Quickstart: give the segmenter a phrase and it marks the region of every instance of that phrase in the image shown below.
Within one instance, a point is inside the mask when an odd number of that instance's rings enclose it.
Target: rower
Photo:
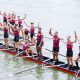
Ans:
[[[9,38],[8,31],[9,27],[7,25],[5,21],[2,29],[4,30],[4,35],[5,47],[8,48],[9,48],[8,36]]]
[[[25,18],[20,19],[20,16],[16,17],[18,18],[18,20],[14,19],[16,21],[18,21],[19,29],[20,27],[22,34],[24,40],[24,35],[23,31],[22,20],[24,20],[26,17],[26,13],[24,17]]]
[[[34,27],[34,23],[31,22],[31,26],[28,25],[24,22],[26,21],[23,21],[27,27],[28,26],[30,28],[32,29],[30,29],[31,33],[30,38],[31,36],[31,41],[34,41],[35,43],[35,32],[34,34],[35,28],[38,28],[40,23],[38,21],[38,26],[36,27]]]
[[[16,47],[17,45],[18,54],[19,52],[19,48],[18,44],[19,40],[19,34],[20,28],[16,27],[18,26],[18,24],[14,24],[14,26],[8,22],[10,26],[11,25],[14,29],[14,51],[16,51]]]
[[[23,50],[25,55],[26,54],[28,57],[30,52],[31,54],[34,58],[33,50],[28,48],[31,46],[34,46],[36,44],[32,42],[33,43],[29,43],[28,39],[25,40],[25,42],[21,43],[22,40],[23,42],[23,38],[19,43],[19,45],[23,45]]]
[[[57,31],[53,34],[51,33],[52,27],[49,32],[49,33],[53,38],[53,53],[52,51],[53,55],[53,61],[57,60],[56,61],[55,64],[58,65],[58,59],[59,47],[60,37],[58,36],[58,32]]]
[[[10,24],[11,24],[11,17],[10,13],[8,13],[8,17],[7,17]],[[10,32],[10,25],[8,23],[9,29],[9,34]]]
[[[11,22],[10,25],[11,23],[14,27],[15,21],[14,19],[16,18],[16,15],[14,11],[12,12],[15,14],[11,14]],[[12,32],[14,35],[14,29],[11,25]]]
[[[7,15],[5,11],[4,14],[2,14],[0,10],[0,14],[3,15],[3,20],[3,24],[5,21],[7,25]]]
[[[29,39],[29,34],[27,34],[31,32],[26,28],[24,31],[24,40],[27,39]]]
[[[39,60],[41,56],[41,60],[43,60],[42,50],[43,42],[43,35],[41,31],[41,27],[38,28],[37,38],[36,41],[37,39],[36,48],[38,56],[38,58]]]
[[[79,53],[76,57],[75,61],[78,71],[79,69],[78,60],[80,57],[80,40],[77,35],[77,39],[79,43]]]
[[[64,39],[62,39],[62,42],[66,44],[67,46],[67,52],[66,57],[67,55],[67,60],[69,68],[69,70],[71,70],[70,61],[72,65],[72,70],[74,70],[73,57],[73,52],[72,47],[73,49],[73,43],[77,42],[76,41],[76,32],[74,30],[75,36],[75,41],[71,41],[70,38],[72,37],[68,36],[67,37],[67,42],[64,41]]]
[[[3,28],[3,24],[1,23],[1,19],[0,22],[0,27],[1,31]]]

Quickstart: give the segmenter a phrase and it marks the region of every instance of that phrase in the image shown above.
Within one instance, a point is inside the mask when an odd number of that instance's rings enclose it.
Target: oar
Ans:
[[[9,50],[14,48],[10,48],[8,49],[0,49],[1,50]]]
[[[9,39],[8,41],[15,41],[13,39]],[[0,40],[4,40],[5,39],[0,39]]]
[[[47,50],[47,51],[52,52],[51,50],[47,49],[42,47],[42,49]],[[65,57],[67,57],[61,54],[58,55]]]
[[[2,76],[4,78],[13,76],[17,74],[23,73],[24,72],[29,71],[33,69],[37,69],[36,68],[45,66],[47,64],[43,64],[38,66],[37,66],[29,69],[18,72],[13,74]]]
[[[21,51],[21,52],[17,54],[13,57],[8,60],[10,60],[14,58],[20,56],[18,55],[24,52],[25,51]]]

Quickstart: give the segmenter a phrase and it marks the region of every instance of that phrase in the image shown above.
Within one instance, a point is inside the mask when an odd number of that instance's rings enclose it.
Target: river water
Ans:
[[[24,20],[29,26],[31,22],[34,22],[34,26],[37,26],[39,21],[40,23],[40,27],[42,27],[42,31],[45,37],[52,37],[49,34],[49,29],[52,28],[53,28],[52,33],[55,33],[53,32],[58,31],[60,37],[64,38],[65,42],[67,39],[66,40],[68,34],[69,35],[71,36],[71,40],[73,41],[75,37],[74,35],[74,31],[76,31],[79,38],[80,38],[79,36],[80,30],[79,32],[80,22],[80,0],[0,0],[0,9],[2,13],[5,11],[8,13],[13,11],[15,12],[17,16],[21,16],[21,18],[23,18],[25,13],[26,15],[26,19]],[[19,74],[8,78],[2,78],[2,76],[15,73],[16,72],[27,69],[40,65],[39,63],[34,62],[27,59],[22,59],[24,58],[19,57],[10,61],[6,61],[10,58],[14,56],[13,55],[9,53],[1,51],[0,52],[0,80],[47,80],[74,80],[75,76],[71,74],[65,72],[52,68],[45,67],[39,68],[33,69],[35,70],[28,71],[24,73]],[[50,39],[44,38],[44,43],[45,41],[44,48],[46,48],[52,50],[52,39]],[[75,59],[79,51],[79,47],[78,49],[79,44],[78,41],[73,45],[73,52],[74,54],[73,59]],[[66,45],[64,44],[60,41],[60,54],[66,55]],[[43,55],[50,57],[52,57],[52,53],[48,52],[43,50]],[[67,63],[67,60],[66,62],[65,57],[59,56],[59,60]],[[3,22],[3,17],[0,15],[1,22]],[[27,28],[24,23],[23,24],[24,28]],[[4,36],[0,36],[1,40],[3,37]],[[4,41],[0,41],[0,42],[4,43]],[[10,45],[12,45],[12,42],[10,42]],[[35,31],[37,34],[37,29]],[[34,47],[34,52],[36,51]],[[20,48],[22,48],[21,46]]]

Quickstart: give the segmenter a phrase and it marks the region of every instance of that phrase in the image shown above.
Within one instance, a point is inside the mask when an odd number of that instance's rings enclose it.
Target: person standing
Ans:
[[[75,36],[75,40],[73,41],[70,40],[71,37],[69,36],[67,36],[67,41],[66,43],[62,37],[62,42],[66,44],[67,48],[67,52],[66,55],[69,68],[70,71],[71,69],[74,70],[73,57],[73,52],[72,47],[73,49],[73,43],[77,42],[76,41],[76,32],[74,30]],[[71,68],[70,63],[71,61],[72,66]]]
[[[41,32],[42,30],[40,26],[38,29],[37,37],[36,41],[37,39],[36,48],[38,56],[38,58],[39,60],[41,56],[41,60],[43,60],[42,50],[43,42],[44,44],[43,39],[43,33]]]
[[[56,61],[55,63],[57,66],[58,62],[58,58],[59,48],[60,37],[58,36],[58,32],[56,31],[53,35],[51,32],[52,28],[51,27],[49,33],[53,38],[53,53],[52,51],[53,55],[53,61],[57,60]]]
[[[28,25],[24,22],[26,21],[22,21],[26,24],[25,25],[29,27],[31,32],[30,37],[31,37],[31,41],[34,41],[35,43],[35,32],[34,34],[35,28],[38,28],[40,23],[38,21],[38,26],[36,27],[34,27],[34,23],[31,22],[31,26]]]

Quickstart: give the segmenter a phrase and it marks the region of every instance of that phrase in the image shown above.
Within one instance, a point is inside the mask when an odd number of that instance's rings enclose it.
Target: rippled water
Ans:
[[[71,40],[74,40],[74,30],[76,31],[79,38],[80,38],[79,36],[80,30],[79,32],[80,22],[80,0],[0,0],[0,9],[2,12],[2,14],[5,10],[8,13],[12,13],[12,11],[15,11],[16,15],[18,16],[18,15],[22,17],[20,18],[23,18],[25,13],[27,15],[25,20],[28,25],[30,25],[30,22],[34,22],[35,23],[34,26],[37,26],[39,21],[40,23],[40,27],[42,27],[42,31],[45,37],[52,37],[49,34],[49,30],[51,27],[53,28],[52,33],[54,33],[54,31],[58,31],[59,32],[59,36],[64,38],[66,42],[66,38],[68,34],[69,35],[71,36]],[[6,80],[44,80],[74,80],[74,75],[61,71],[56,69],[44,67],[40,68],[37,68],[31,71],[28,71],[24,73],[16,75],[12,77],[6,78]],[[13,56],[12,54],[1,51],[0,52],[0,77],[1,75],[0,80],[5,80],[1,77],[8,74],[10,74],[23,70],[37,66],[41,64],[34,62],[27,59],[24,59],[20,57],[12,60],[11,61],[7,61],[8,59],[9,58]],[[52,50],[52,39],[46,39],[44,38],[45,43],[44,47],[48,49]],[[60,43],[60,54],[66,55],[66,45],[61,42]],[[78,48],[78,43],[77,41],[74,45],[73,49],[74,53],[74,58],[73,56],[74,60],[79,51]],[[47,56],[52,57],[52,53],[47,52],[43,51],[43,55]],[[62,56],[59,56],[59,60],[66,62]],[[2,20],[2,16],[0,15],[1,22],[3,22]],[[24,28],[26,28],[25,24],[23,24],[24,26]],[[12,42],[10,42],[10,45],[12,45]],[[4,37],[0,36],[1,39]],[[35,31],[37,34],[37,29]],[[3,42],[2,40],[1,42]]]

